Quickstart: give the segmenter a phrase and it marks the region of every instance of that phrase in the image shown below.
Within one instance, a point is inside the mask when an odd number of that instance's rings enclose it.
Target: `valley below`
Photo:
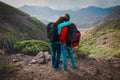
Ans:
[[[83,34],[85,32],[90,28],[79,28],[78,30]]]

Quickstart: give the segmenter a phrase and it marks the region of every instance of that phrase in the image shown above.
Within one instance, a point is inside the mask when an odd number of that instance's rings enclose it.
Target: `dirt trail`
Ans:
[[[60,65],[59,69],[56,70],[52,69],[51,65],[51,61],[49,60],[45,62],[37,63],[39,62],[34,62],[30,64],[30,61],[34,59],[34,56],[30,56],[19,54],[14,54],[10,55],[0,56],[0,63],[5,63],[11,65],[16,65],[15,71],[11,71],[7,73],[4,74],[7,74],[3,77],[5,78],[0,77],[1,78],[0,80],[120,80],[120,59],[118,58],[110,60],[105,61],[101,61],[93,59],[84,58],[76,59],[77,68],[75,69],[71,68],[69,58],[68,61],[68,69],[67,71],[63,71],[62,67],[62,63],[60,63]]]

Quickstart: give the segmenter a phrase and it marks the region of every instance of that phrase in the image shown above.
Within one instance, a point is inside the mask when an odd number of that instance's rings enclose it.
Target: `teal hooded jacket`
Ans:
[[[58,34],[59,36],[62,28],[71,24],[72,24],[72,21],[70,19],[69,21],[58,24]]]

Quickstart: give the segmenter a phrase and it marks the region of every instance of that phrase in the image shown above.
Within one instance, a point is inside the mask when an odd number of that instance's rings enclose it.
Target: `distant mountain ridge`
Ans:
[[[58,16],[62,14],[62,12],[61,11],[57,11],[47,7],[31,6],[25,5],[21,7],[18,9],[22,10],[27,13],[31,15],[32,16],[34,16],[41,20],[46,24],[50,21],[51,21],[57,18]]]
[[[58,17],[62,15],[66,12],[70,14],[71,18],[78,26],[83,28],[88,27],[94,26],[102,22],[104,16],[106,16],[112,12],[113,10],[114,9],[118,7],[119,6],[116,6],[108,8],[101,8],[92,6],[86,7],[88,8],[83,8],[75,11],[73,10],[54,10],[50,8],[46,7],[32,6],[25,5],[19,8],[24,11],[26,11],[24,12],[31,14],[29,15],[34,16],[41,20],[46,24],[50,21],[53,21]]]
[[[45,24],[44,24],[35,18],[33,17],[31,17],[26,13],[20,10],[18,10],[18,9],[11,6],[0,1],[0,29],[5,31],[1,31],[0,34],[10,32],[14,34],[12,35],[15,35],[19,40],[30,39],[38,39],[42,40],[47,41],[47,38],[45,30]]]

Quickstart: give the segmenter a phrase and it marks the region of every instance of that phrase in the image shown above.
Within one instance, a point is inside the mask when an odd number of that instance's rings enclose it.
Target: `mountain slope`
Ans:
[[[113,17],[108,19],[109,20],[105,22],[93,28],[92,28],[84,33],[82,38],[81,41],[80,48],[79,50],[84,53],[88,55],[90,57],[98,58],[103,59],[109,59],[115,57],[120,57],[120,49],[119,51],[120,47],[120,20],[116,19],[118,18],[120,14],[115,16],[114,17],[113,19]],[[114,11],[112,12],[114,13],[109,14],[112,16],[116,14],[120,12],[119,8],[118,8]]]
[[[46,41],[47,39],[45,31],[45,25],[41,22],[33,17],[31,17],[27,14],[13,7],[2,2],[0,2],[0,19],[1,17],[0,22],[0,28],[3,29],[4,29],[4,30],[0,32],[1,33],[8,31],[12,33],[20,40],[27,39],[38,39]]]
[[[105,21],[114,20],[120,20],[120,6],[118,6],[117,9],[114,9],[111,14],[110,13],[107,17],[106,15]]]

